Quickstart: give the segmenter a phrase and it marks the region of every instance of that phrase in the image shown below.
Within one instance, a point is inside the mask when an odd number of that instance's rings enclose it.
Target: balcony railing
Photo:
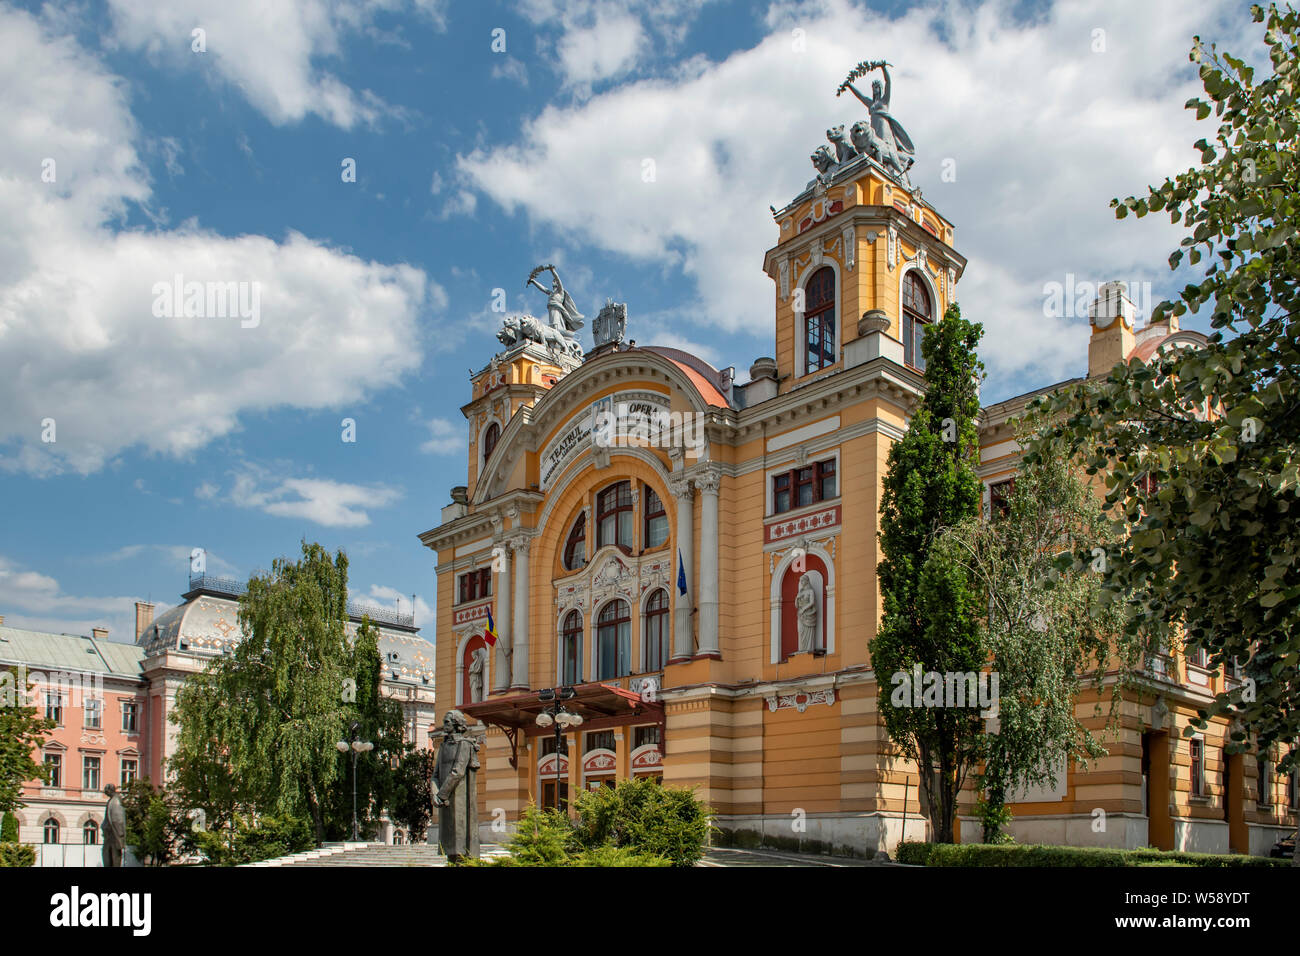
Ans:
[[[414,613],[405,614],[386,608],[349,601],[346,606],[346,611],[349,617],[359,621],[364,615],[377,624],[387,624],[400,627],[414,628]],[[189,587],[191,591],[202,590],[221,595],[236,597],[247,593],[247,582],[233,578],[216,576],[204,573],[196,574],[192,573],[189,578]]]

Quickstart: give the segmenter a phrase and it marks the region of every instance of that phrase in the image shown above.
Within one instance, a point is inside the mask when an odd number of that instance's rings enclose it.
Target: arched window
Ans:
[[[805,341],[806,373],[812,373],[835,363],[835,272],[830,266],[824,266],[815,273],[805,285]]]
[[[663,544],[668,539],[668,520],[664,506],[660,498],[654,490],[647,485],[645,491],[643,547],[647,549],[653,549]]]
[[[597,497],[597,523],[598,527],[597,548],[612,544],[629,553],[632,549],[634,525],[634,508],[631,495],[631,487],[629,482],[623,481],[609,487],[600,492]]]
[[[60,841],[60,825],[58,821],[51,816],[45,822],[43,826],[43,842],[46,844],[58,844]]]
[[[564,617],[561,636],[560,651],[562,668],[561,683],[567,685],[580,683],[582,679],[582,651],[583,625],[581,613],[576,610],[572,610]]]
[[[665,590],[657,589],[646,602],[644,614],[645,628],[645,671],[649,672],[661,670],[668,659],[669,651],[669,600]]]
[[[603,607],[598,619],[597,642],[597,664],[598,680],[604,680],[625,676],[630,673],[630,607],[624,600],[615,600]]]
[[[489,426],[484,434],[483,441],[483,452],[482,457],[485,466],[494,449],[500,437],[500,426],[497,422],[493,422]]]
[[[586,514],[584,510],[579,516],[572,527],[565,546],[563,562],[566,570],[576,570],[584,566],[586,562]]]
[[[925,362],[921,346],[926,325],[932,321],[932,313],[929,293],[924,283],[915,271],[910,271],[904,276],[903,287],[903,338],[905,363],[921,371],[925,370]]]
[[[98,834],[99,836],[98,825],[92,820],[86,822],[83,826],[83,843],[89,846],[98,844]]]

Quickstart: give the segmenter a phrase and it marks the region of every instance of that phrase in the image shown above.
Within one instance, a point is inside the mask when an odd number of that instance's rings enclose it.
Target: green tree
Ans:
[[[1095,492],[1059,443],[1043,440],[1023,456],[1003,514],[969,518],[943,533],[940,543],[971,572],[981,591],[985,647],[999,680],[998,726],[987,738],[980,782],[985,795],[981,810],[985,823],[984,842],[994,842],[1009,816],[1004,809],[1007,795],[1028,785],[1055,785],[1072,760],[1084,764],[1107,753],[1097,736],[1076,717],[1076,701],[1085,684],[1101,689],[1114,652],[1122,656],[1126,670],[1142,658],[1129,644],[1112,648],[1112,637],[1123,625],[1115,603],[1099,604],[1101,577],[1089,562],[1069,560],[1075,554],[1090,555],[1109,540],[1110,528]],[[1017,424],[1017,439],[1026,447],[1050,427],[1042,412],[1033,408]],[[1118,711],[1120,684],[1112,681],[1109,714],[1111,725]]]
[[[1169,265],[1207,263],[1201,281],[1187,284],[1176,300],[1157,305],[1153,319],[1208,309],[1213,333],[1206,348],[1177,350],[1147,365],[1137,361],[1118,366],[1106,378],[1061,392],[1051,404],[1063,417],[1056,433],[1086,454],[1089,470],[1106,474],[1106,505],[1125,531],[1108,549],[1103,596],[1123,603],[1130,637],[1148,629],[1162,644],[1207,650],[1212,667],[1243,663],[1247,681],[1216,696],[1186,733],[1215,716],[1236,718],[1229,751],[1286,744],[1282,770],[1300,766],[1295,744],[1300,728],[1300,523],[1297,519],[1300,489],[1300,203],[1300,102],[1297,98],[1300,22],[1295,9],[1254,6],[1251,16],[1262,25],[1271,73],[1257,80],[1252,66],[1197,39],[1189,57],[1198,67],[1206,95],[1187,102],[1200,120],[1216,115],[1213,139],[1199,139],[1200,164],[1150,189],[1146,197],[1112,201],[1118,218],[1164,212],[1189,230]]]
[[[19,826],[18,819],[15,813],[11,812],[5,812],[0,820],[0,843],[17,843],[19,839]]]
[[[953,841],[958,796],[967,775],[982,754],[983,721],[977,708],[895,706],[893,675],[911,675],[916,664],[923,672],[960,673],[983,670],[986,660],[979,636],[977,589],[968,571],[946,550],[935,546],[939,532],[981,512],[981,488],[973,467],[978,455],[977,418],[980,411],[978,387],[983,367],[975,354],[983,327],[963,319],[954,303],[941,322],[927,326],[922,346],[929,388],[904,437],[891,447],[882,497],[880,543],[883,554],[878,570],[884,608],[880,630],[869,649],[878,679],[879,706],[888,732],[904,756],[917,762],[924,799],[938,843]]]
[[[46,779],[46,770],[33,756],[46,743],[46,732],[54,727],[53,721],[38,716],[37,707],[27,705],[31,698],[32,686],[16,668],[0,669],[0,812],[10,812],[24,805],[21,800],[23,783],[27,781]]]
[[[349,700],[354,655],[346,635],[347,558],[341,551],[333,559],[320,545],[303,543],[301,561],[276,560],[267,577],[253,577],[240,603],[239,620],[244,637],[230,656],[214,659],[200,679],[190,681],[179,693],[173,718],[180,726],[178,747],[181,763],[208,773],[217,788],[232,787],[234,805],[284,816],[310,818],[317,843],[324,840],[327,813],[345,766],[336,746],[356,708]]]
[[[419,842],[426,839],[432,813],[431,800],[431,779],[435,761],[435,753],[431,750],[417,750],[409,745],[407,751],[401,759],[395,776],[392,814],[393,820],[406,829],[411,842]]]
[[[126,845],[133,848],[137,858],[147,866],[164,866],[176,859],[187,846],[187,840],[192,824],[186,812],[176,805],[170,794],[154,788],[148,779],[138,779],[124,786],[119,794],[126,819]]]

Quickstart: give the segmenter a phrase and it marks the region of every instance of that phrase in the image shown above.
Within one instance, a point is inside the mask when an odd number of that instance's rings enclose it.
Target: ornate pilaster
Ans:
[[[691,480],[677,473],[668,478],[668,487],[676,502],[676,540],[679,558],[686,578],[688,593],[683,596],[677,586],[678,576],[678,564],[674,561],[674,572],[671,577],[671,585],[674,601],[673,647],[671,661],[687,660],[692,656],[693,648],[691,611],[695,596],[692,581],[693,555],[694,501]],[[680,467],[683,456],[677,449],[678,455],[673,459]]]
[[[496,594],[494,623],[499,637],[495,647],[495,661],[492,671],[492,692],[503,692],[509,690],[511,678],[511,554],[503,539],[499,536],[494,539],[493,560],[496,572]]]
[[[510,537],[507,545],[514,556],[514,581],[511,675],[511,689],[526,689],[530,686],[529,667],[529,597],[530,593],[529,552],[532,537],[527,534],[517,534]]]
[[[720,657],[719,638],[719,493],[721,474],[720,469],[709,467],[695,477],[694,484],[701,493],[701,531],[699,585],[699,643],[698,656]]]

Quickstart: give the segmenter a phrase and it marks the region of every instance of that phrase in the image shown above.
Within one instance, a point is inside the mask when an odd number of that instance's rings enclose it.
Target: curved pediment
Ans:
[[[566,467],[593,446],[593,433],[618,441],[630,436],[653,435],[653,443],[703,443],[703,422],[710,411],[730,408],[724,386],[729,392],[728,377],[695,358],[671,349],[631,349],[597,357],[565,376],[533,405],[521,408],[513,416],[484,467],[472,500],[477,506],[511,490],[532,485],[543,493]],[[538,456],[536,473],[529,466],[528,455]]]

